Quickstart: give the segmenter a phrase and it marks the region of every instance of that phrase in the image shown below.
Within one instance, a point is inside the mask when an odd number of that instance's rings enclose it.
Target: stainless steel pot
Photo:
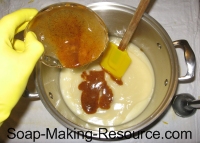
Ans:
[[[106,126],[107,130],[122,131],[138,131],[143,129],[149,125],[159,117],[166,109],[169,105],[176,91],[177,87],[179,81],[185,82],[192,79],[194,77],[195,63],[195,57],[193,52],[186,40],[180,40],[172,42],[170,38],[166,32],[159,23],[155,21],[152,17],[145,13],[134,35],[130,41],[139,47],[146,54],[152,64],[155,76],[155,87],[153,95],[151,101],[147,107],[140,115],[129,122],[120,125],[114,126]],[[84,121],[77,117],[68,107],[64,101],[62,97],[60,89],[59,82],[60,69],[56,68],[50,68],[38,62],[36,66],[36,85],[37,91],[41,100],[48,111],[63,125],[68,128],[73,130],[75,128],[78,130],[84,131],[93,130],[93,137],[97,137],[95,131],[98,135],[99,126]],[[105,2],[101,2],[99,3],[95,3],[88,6],[98,14],[103,20],[107,26],[109,31],[109,35],[118,37],[122,37],[127,27],[132,16],[135,11],[135,8],[115,3]],[[176,52],[175,48],[179,47],[183,49],[185,58],[187,65],[188,71],[184,77],[179,77],[179,66]]]

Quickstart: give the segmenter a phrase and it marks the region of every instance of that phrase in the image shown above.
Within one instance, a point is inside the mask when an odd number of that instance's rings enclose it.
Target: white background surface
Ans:
[[[196,63],[197,63],[195,80],[190,83],[180,84],[179,85],[176,93],[189,93],[193,95],[198,99],[200,99],[200,69],[199,65],[200,59],[200,10],[200,0],[152,0],[147,12],[161,24],[168,33],[172,40],[173,41],[181,39],[187,40],[192,48],[196,55]],[[66,128],[56,121],[48,112],[43,105],[40,100],[32,101],[28,99],[22,98],[12,112],[8,120],[4,123],[0,129],[0,142],[10,142],[17,143],[32,142],[32,140],[17,139],[8,139],[7,136],[8,132],[7,131],[9,127],[15,128],[16,132],[21,131],[25,132],[29,130],[34,131],[38,130],[39,131],[45,133],[47,127],[51,130],[56,128],[59,130],[66,130]],[[156,121],[152,125],[147,128],[147,130],[152,131],[159,131],[162,137],[163,135],[164,137],[165,131],[192,131],[192,139],[170,139],[150,140],[145,138],[136,140],[132,139],[120,141],[115,141],[116,143],[120,142],[127,143],[133,143],[131,142],[140,143],[152,143],[161,142],[166,143],[170,142],[179,143],[200,143],[200,113],[199,109],[194,116],[187,118],[183,118],[176,116],[171,107]],[[33,7],[39,10],[44,7],[53,3],[64,1],[65,0],[0,0],[0,18],[5,15],[20,8],[27,7]],[[44,136],[34,142],[73,142],[86,142],[82,139],[76,139],[60,140],[58,139],[46,140]],[[111,1],[133,6],[133,7],[137,7],[139,0],[109,0]],[[178,51],[178,56],[180,59],[181,75],[184,75],[186,71],[185,65],[183,57],[183,53]],[[94,2],[105,1],[110,1],[108,0],[72,0],[70,1],[80,3],[86,5]],[[93,142],[103,142],[101,141],[93,140]]]

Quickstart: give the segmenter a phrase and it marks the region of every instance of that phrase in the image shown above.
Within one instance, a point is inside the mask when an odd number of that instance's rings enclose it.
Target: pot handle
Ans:
[[[39,96],[39,94],[37,93],[31,92],[26,88],[23,94],[23,97],[27,98],[36,99],[40,99]]]
[[[35,74],[36,76],[36,72],[35,67],[31,74],[28,81],[26,88],[22,96],[26,98],[36,99],[40,99],[39,96],[38,92],[37,94],[35,79],[36,79]]]
[[[189,44],[186,40],[176,40],[178,41],[174,41],[173,44],[176,47],[174,48],[179,48],[183,49],[184,53],[185,60],[187,67],[187,71],[186,75],[178,78],[179,82],[186,82],[192,80],[194,78],[195,68],[196,64],[195,55],[192,49]]]

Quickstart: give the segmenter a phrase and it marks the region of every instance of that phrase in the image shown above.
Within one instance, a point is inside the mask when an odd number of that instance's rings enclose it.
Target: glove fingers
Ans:
[[[35,65],[38,60],[41,56],[44,50],[44,48],[42,44],[43,43],[40,43],[37,39],[36,35],[32,32],[31,31],[27,33],[25,39],[25,53],[22,55],[26,56],[25,59],[28,58],[26,59],[31,59],[31,61],[32,61],[34,65],[33,66]]]
[[[13,46],[14,50],[18,52],[23,52],[25,49],[25,45],[23,41],[16,39],[15,41],[14,39]]]
[[[28,22],[24,22],[23,24],[18,27],[15,31],[15,35],[16,34],[24,30],[28,24]]]
[[[11,40],[14,36],[16,32],[16,29],[20,28],[19,29],[18,31],[17,29],[17,33],[18,32],[24,29],[27,23],[25,23],[29,21],[37,14],[37,10],[35,9],[22,9],[18,10],[14,12],[3,17],[0,21],[0,31],[1,35],[5,35],[4,36],[0,38],[9,39]]]

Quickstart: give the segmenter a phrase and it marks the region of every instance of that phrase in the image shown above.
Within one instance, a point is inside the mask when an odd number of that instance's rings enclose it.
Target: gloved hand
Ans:
[[[29,21],[37,14],[37,10],[33,9],[21,9],[10,14],[3,17],[0,21],[0,126],[3,121],[7,119],[11,111],[16,104],[23,93],[25,88],[27,84],[28,79],[35,65],[39,58],[42,54],[44,49],[43,45],[37,40],[37,38],[33,32],[28,32],[26,36],[24,41],[16,40],[14,39],[14,35],[20,31],[24,30]]]

